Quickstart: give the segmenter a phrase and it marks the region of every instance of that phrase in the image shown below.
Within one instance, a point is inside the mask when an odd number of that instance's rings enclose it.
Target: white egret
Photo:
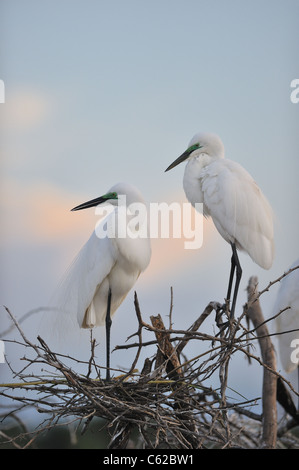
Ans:
[[[299,269],[296,269],[281,280],[279,289],[274,307],[273,313],[276,314],[282,310],[288,308],[276,318],[276,328],[278,335],[280,359],[285,372],[290,373],[298,367],[298,352],[296,353],[296,349],[299,350]],[[299,266],[299,259],[297,259],[289,269]]]
[[[138,202],[145,209],[145,202],[140,192],[130,184],[120,183],[111,188],[108,192],[102,196],[74,207],[71,211],[76,211],[109,203],[115,207],[114,211],[107,215],[101,223],[95,230],[76,258],[63,284],[62,295],[60,299],[60,308],[77,316],[78,323],[81,328],[91,328],[106,324],[107,381],[110,379],[110,338],[111,318],[137,280],[141,272],[145,271],[150,261],[151,255],[150,238],[144,235],[143,227],[146,222],[146,209],[138,215],[138,223],[136,223],[136,212],[130,210],[130,206]],[[120,196],[125,196],[125,207],[119,207]],[[107,236],[97,236],[101,233]],[[125,208],[125,212],[120,213]]]
[[[231,309],[230,317],[233,318],[242,271],[237,253],[237,249],[246,251],[254,261],[263,268],[268,269],[272,266],[274,252],[273,229],[273,219],[271,207],[252,177],[240,164],[224,158],[224,145],[218,136],[210,133],[198,133],[192,138],[186,151],[171,164],[165,171],[172,169],[177,165],[187,160],[184,176],[183,185],[186,196],[193,206],[197,203],[203,203],[203,212],[206,217],[211,216],[216,227],[220,234],[232,247],[231,269],[226,299],[229,305],[234,275],[236,270],[236,280]]]

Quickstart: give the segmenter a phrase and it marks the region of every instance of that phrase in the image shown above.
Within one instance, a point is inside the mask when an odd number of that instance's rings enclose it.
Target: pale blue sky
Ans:
[[[57,280],[58,274],[89,236],[90,228],[73,240],[24,239],[24,217],[17,217],[20,212],[31,213],[25,195],[31,191],[37,200],[62,192],[70,200],[63,210],[67,211],[76,204],[101,194],[119,180],[131,182],[140,188],[148,201],[160,201],[169,196],[185,200],[182,186],[183,166],[165,174],[164,170],[185,148],[196,131],[218,132],[224,143],[227,157],[239,162],[252,174],[270,201],[276,214],[276,258],[271,272],[260,270],[245,254],[241,257],[244,275],[241,288],[240,305],[244,304],[247,280],[250,275],[257,274],[263,286],[283,272],[298,256],[298,186],[299,106],[290,102],[291,80],[299,78],[298,41],[299,0],[196,0],[109,1],[93,0],[0,0],[1,78],[6,86],[6,103],[0,106],[2,129],[1,177],[3,182],[1,212],[8,236],[2,249],[3,302],[19,314],[42,303]],[[188,327],[208,302],[225,293],[230,261],[230,249],[215,231],[211,240],[204,240],[203,248],[173,269],[165,274],[149,287],[141,280],[140,289],[143,294],[146,314],[168,313],[170,284],[175,286],[175,312],[179,318],[188,298],[188,322],[179,327]],[[118,321],[126,327],[125,312],[132,301],[130,296],[121,309]],[[265,315],[269,316],[274,294],[267,297]],[[207,244],[211,254],[208,259],[203,253]],[[10,219],[12,213],[17,220],[13,225]]]
[[[198,129],[219,132],[224,142],[228,156],[245,165],[263,185],[274,178],[273,165],[284,159],[288,171],[290,163],[299,161],[294,154],[297,138],[295,125],[299,110],[289,102],[290,81],[298,75],[298,40],[297,25],[299,1],[199,1],[86,1],[2,1],[1,43],[2,47],[2,78],[5,82],[7,99],[18,89],[31,91],[41,95],[51,103],[51,108],[37,131],[13,143],[13,151],[26,150],[28,157],[7,166],[8,174],[30,181],[38,178],[66,188],[79,189],[92,193],[122,178],[139,182],[151,199],[158,193],[153,177],[160,187],[177,188],[181,175],[179,171],[166,178],[162,171],[183,148]]]

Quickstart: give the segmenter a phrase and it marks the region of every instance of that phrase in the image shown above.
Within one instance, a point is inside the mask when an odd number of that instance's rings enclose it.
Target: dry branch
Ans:
[[[160,314],[156,316],[152,316],[150,317],[152,324],[155,329],[155,334],[158,344],[159,350],[157,354],[156,365],[156,370],[162,363],[166,363],[166,369],[170,378],[176,377],[174,378],[179,379],[182,374],[181,366],[177,352],[173,346],[170,341],[170,332],[166,330]]]
[[[110,439],[109,449],[126,448],[131,442],[134,431],[138,430],[138,438],[134,444],[136,448],[189,449],[217,447],[221,448],[234,447],[239,448],[274,447],[276,435],[275,429],[276,423],[270,408],[269,395],[273,412],[274,385],[278,376],[289,389],[290,385],[277,371],[273,359],[270,339],[265,322],[261,316],[261,310],[256,317],[259,294],[252,300],[252,289],[249,302],[240,318],[224,332],[213,335],[203,332],[204,321],[214,311],[219,313],[220,303],[210,302],[195,322],[186,330],[174,330],[172,322],[172,292],[168,330],[164,324],[161,316],[151,316],[152,326],[144,322],[136,293],[134,299],[135,312],[138,324],[137,332],[129,337],[137,336],[137,342],[121,345],[115,349],[135,348],[136,354],[131,366],[109,382],[99,379],[99,370],[103,368],[96,362],[95,355],[96,344],[91,335],[90,359],[86,362],[54,352],[39,336],[36,343],[29,340],[11,312],[6,309],[21,338],[17,343],[32,353],[34,357],[22,357],[25,364],[21,371],[14,371],[10,363],[15,379],[14,383],[0,384],[0,395],[15,406],[2,413],[2,422],[6,423],[24,409],[32,407],[46,419],[36,429],[30,432],[24,427],[16,438],[9,437],[6,429],[1,430],[2,441],[11,442],[16,448],[32,446],[40,433],[69,421],[87,429],[93,419],[97,417],[105,420]],[[263,391],[263,416],[255,412],[254,407],[259,398],[229,400],[227,394],[230,360],[236,352],[241,352],[252,361],[263,367],[266,384]],[[189,358],[183,356],[183,350],[191,341],[204,347],[197,356]],[[262,358],[251,353],[251,344],[257,339],[257,334],[262,350]],[[138,362],[148,346],[155,347],[155,353],[145,359],[137,371]],[[250,330],[242,324],[247,312],[254,323],[254,328]],[[152,339],[143,342],[143,329],[150,332]],[[76,368],[79,364],[86,368],[86,374],[76,374]],[[209,385],[212,377],[217,379],[219,385],[213,388]],[[35,372],[38,365],[41,372]]]

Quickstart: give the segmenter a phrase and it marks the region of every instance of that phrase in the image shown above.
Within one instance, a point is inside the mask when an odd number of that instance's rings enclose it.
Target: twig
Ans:
[[[6,339],[27,351],[21,359],[24,365],[21,370],[14,370],[13,364],[8,364],[13,378],[11,383],[1,384],[0,395],[14,405],[2,413],[3,424],[15,413],[34,409],[46,419],[31,433],[24,430],[14,438],[8,437],[7,429],[2,431],[2,438],[11,445],[24,448],[36,445],[36,436],[68,420],[77,424],[77,430],[83,424],[83,431],[87,429],[91,419],[99,417],[105,420],[110,437],[110,448],[124,448],[133,437],[136,429],[140,432],[136,446],[150,448],[192,449],[210,447],[224,448],[229,447],[252,448],[257,446],[257,438],[263,428],[263,443],[270,443],[271,433],[266,434],[265,421],[266,400],[270,398],[266,389],[263,393],[263,418],[250,410],[261,398],[248,399],[240,395],[235,402],[227,400],[228,380],[231,359],[237,351],[256,362],[272,378],[280,377],[284,384],[292,391],[291,385],[276,371],[274,364],[252,354],[249,349],[254,341],[263,342],[270,339],[264,319],[260,317],[252,330],[242,324],[248,308],[255,309],[258,303],[255,299],[248,301],[246,309],[230,330],[229,336],[207,334],[203,328],[204,321],[211,312],[220,308],[218,303],[211,301],[195,322],[186,330],[173,329],[173,291],[171,287],[169,319],[169,329],[165,329],[162,317],[152,317],[153,326],[143,321],[137,294],[133,297],[138,327],[137,332],[128,337],[138,336],[137,342],[115,347],[123,350],[135,347],[136,351],[133,363],[108,383],[99,379],[98,371],[103,367],[96,362],[95,351],[95,340],[90,335],[90,359],[86,361],[56,353],[40,336],[36,345],[29,340],[8,308],[7,311],[21,336],[21,341]],[[189,358],[183,354],[184,347],[194,341],[200,342],[201,347],[196,356]],[[148,345],[156,346],[153,354],[145,358],[141,373],[136,370],[138,361]],[[149,332],[150,340],[143,343],[143,327]],[[86,373],[81,375],[76,372],[78,366],[84,366]],[[216,389],[210,387],[211,379],[216,377],[217,383]],[[161,365],[158,360],[159,355],[164,360]]]
[[[189,332],[193,333],[198,330],[205,320],[210,314],[213,310],[217,310],[217,308],[221,305],[215,302],[210,302],[200,316],[193,324],[188,330],[188,334],[185,335],[181,341],[177,348],[177,353],[180,354],[188,342],[191,336],[190,336]]]

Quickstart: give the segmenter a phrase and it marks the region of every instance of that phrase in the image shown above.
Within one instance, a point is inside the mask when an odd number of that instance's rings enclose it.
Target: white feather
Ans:
[[[99,227],[92,234],[77,256],[60,287],[55,301],[58,309],[68,315],[76,316],[80,327],[87,328],[103,325],[106,317],[108,293],[110,288],[112,293],[111,302],[111,316],[113,315],[137,280],[141,272],[145,270],[150,261],[151,251],[149,238],[138,237],[134,238],[129,237],[121,238],[117,237],[118,229],[118,220],[117,216],[119,208],[117,206],[114,211],[105,217],[101,222],[102,227],[110,222],[115,222],[115,237],[97,238]],[[127,199],[127,205],[136,202],[145,203],[138,190],[124,183],[120,183],[111,188],[109,192],[117,192],[118,196],[125,195]],[[131,215],[126,215],[125,223],[129,223]]]
[[[235,243],[238,249],[246,251],[257,264],[266,269],[271,267],[274,255],[273,224],[273,215],[271,207],[252,177],[242,166],[235,162],[224,158],[224,150],[219,137],[209,134],[199,134],[189,142],[191,146],[197,141],[201,144],[200,148],[191,153],[186,166],[184,177],[184,188],[187,198],[192,204],[203,203],[203,211],[205,216],[211,216],[218,231],[226,241]]]

